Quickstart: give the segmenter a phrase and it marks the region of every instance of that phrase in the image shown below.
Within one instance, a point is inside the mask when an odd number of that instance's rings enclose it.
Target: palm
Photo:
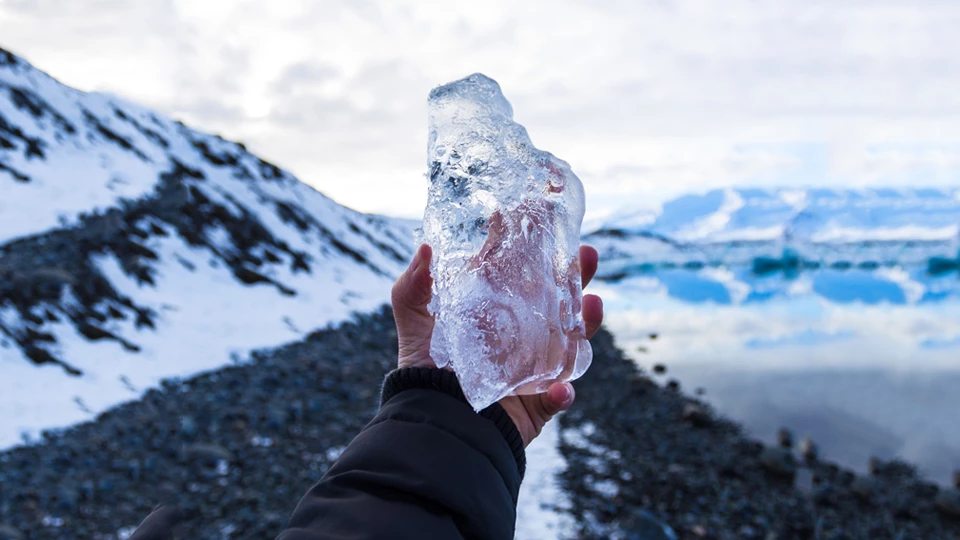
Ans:
[[[425,245],[419,248],[416,256],[410,267],[397,281],[392,291],[392,302],[397,329],[399,350],[398,367],[437,367],[430,355],[430,344],[435,320],[426,307],[431,298],[432,280],[429,273],[429,263],[433,251]],[[543,427],[556,413],[569,407],[573,400],[573,387],[568,383],[555,383],[546,392],[534,395],[510,396],[501,399],[499,403],[513,420],[526,446],[539,434]],[[602,321],[602,301],[595,295],[584,295],[582,306],[582,312],[588,340],[597,332]],[[586,287],[597,270],[598,254],[591,246],[581,246],[580,255],[582,286]]]

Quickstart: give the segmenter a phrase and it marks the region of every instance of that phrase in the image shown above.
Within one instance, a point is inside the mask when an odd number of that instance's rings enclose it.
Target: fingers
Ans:
[[[549,421],[550,418],[558,413],[567,409],[572,405],[575,399],[575,392],[573,386],[569,383],[555,383],[548,388],[547,392],[540,394],[541,406],[545,415],[544,421]]]
[[[582,315],[585,325],[587,339],[591,339],[597,332],[601,326],[603,319],[603,303],[601,297],[591,294],[583,295],[582,308]]]
[[[431,300],[432,279],[429,268],[432,257],[432,250],[429,245],[423,244],[418,249],[408,269],[399,277],[392,290],[392,302],[395,316],[407,311],[426,312],[426,306]]]
[[[599,255],[595,248],[588,246],[581,246],[579,250],[580,261],[581,269],[582,287],[585,288],[593,278],[597,270]]]

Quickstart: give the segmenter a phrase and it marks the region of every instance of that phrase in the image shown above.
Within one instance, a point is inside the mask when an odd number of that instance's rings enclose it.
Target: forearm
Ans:
[[[356,538],[361,530],[364,538],[513,538],[517,497],[524,464],[523,446],[518,433],[506,413],[497,404],[477,415],[466,403],[452,373],[433,369],[414,368],[390,374],[384,386],[384,402],[380,411],[347,448],[328,473],[302,499],[280,539]]]

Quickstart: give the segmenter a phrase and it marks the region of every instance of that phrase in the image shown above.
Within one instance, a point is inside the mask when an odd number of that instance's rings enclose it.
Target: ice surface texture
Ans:
[[[533,146],[524,127],[513,121],[511,107],[495,81],[479,73],[432,90],[429,99],[429,123],[428,162],[430,183],[422,239],[433,247],[433,298],[427,309],[437,317],[430,353],[438,366],[452,366],[470,403],[477,411],[508,395],[543,393],[553,382],[577,379],[591,365],[592,352],[581,315],[582,296],[579,254],[580,228],[584,213],[584,188],[567,163]]]

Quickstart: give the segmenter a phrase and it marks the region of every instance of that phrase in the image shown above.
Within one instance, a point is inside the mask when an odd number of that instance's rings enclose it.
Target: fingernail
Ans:
[[[563,384],[564,394],[562,402],[564,406],[569,405],[573,397],[572,388],[567,384]]]

